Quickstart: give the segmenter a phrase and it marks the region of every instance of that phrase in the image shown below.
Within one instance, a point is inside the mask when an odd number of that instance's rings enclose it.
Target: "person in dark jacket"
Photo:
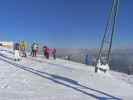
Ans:
[[[46,45],[45,47],[44,45],[43,50],[44,57],[46,57],[46,52],[45,54]]]
[[[56,59],[56,50],[55,47],[52,51],[53,58]]]

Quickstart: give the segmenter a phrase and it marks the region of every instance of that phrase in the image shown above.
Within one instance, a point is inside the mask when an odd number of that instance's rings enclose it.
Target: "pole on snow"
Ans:
[[[112,46],[112,43],[115,32],[116,24],[116,19],[118,11],[119,4],[119,0],[113,0],[112,6],[109,13],[106,25],[105,24],[105,29],[103,37],[101,44],[101,45],[98,55],[95,67],[95,72],[101,71],[105,72],[110,69],[109,64],[110,66],[110,58]]]

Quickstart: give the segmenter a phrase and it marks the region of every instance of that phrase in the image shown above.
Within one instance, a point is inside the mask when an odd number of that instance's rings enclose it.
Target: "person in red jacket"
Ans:
[[[48,60],[49,58],[49,48],[46,46],[44,46],[44,55]]]

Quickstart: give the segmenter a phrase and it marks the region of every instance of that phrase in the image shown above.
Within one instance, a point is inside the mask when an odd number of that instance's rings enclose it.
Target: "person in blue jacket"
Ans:
[[[89,65],[89,57],[88,53],[85,57],[85,64],[88,65]]]

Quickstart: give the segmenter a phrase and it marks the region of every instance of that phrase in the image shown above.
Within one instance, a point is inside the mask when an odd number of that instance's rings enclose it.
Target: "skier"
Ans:
[[[44,55],[48,60],[49,58],[49,48],[46,46],[44,46]]]
[[[67,60],[71,60],[71,55],[68,55],[67,58]]]
[[[89,57],[88,53],[85,57],[85,64],[88,65],[89,65]]]
[[[39,47],[37,45],[36,51],[36,55],[39,55]]]
[[[33,41],[31,48],[31,55],[32,57],[36,57],[36,52],[37,44],[34,42]]]
[[[34,41],[33,46],[33,57],[36,57],[37,49],[37,45]]]
[[[27,57],[26,51],[27,45],[28,44],[24,41],[21,41],[20,45],[20,49],[22,54],[22,57]]]
[[[56,59],[56,50],[55,47],[52,51],[53,58]]]
[[[20,59],[20,44],[18,43],[17,42],[14,46],[14,51],[15,61],[19,61]]]
[[[46,57],[46,51],[45,53],[46,45],[45,47],[44,45],[43,50],[44,57]]]
[[[31,46],[31,52],[30,56],[33,56],[33,43]]]

